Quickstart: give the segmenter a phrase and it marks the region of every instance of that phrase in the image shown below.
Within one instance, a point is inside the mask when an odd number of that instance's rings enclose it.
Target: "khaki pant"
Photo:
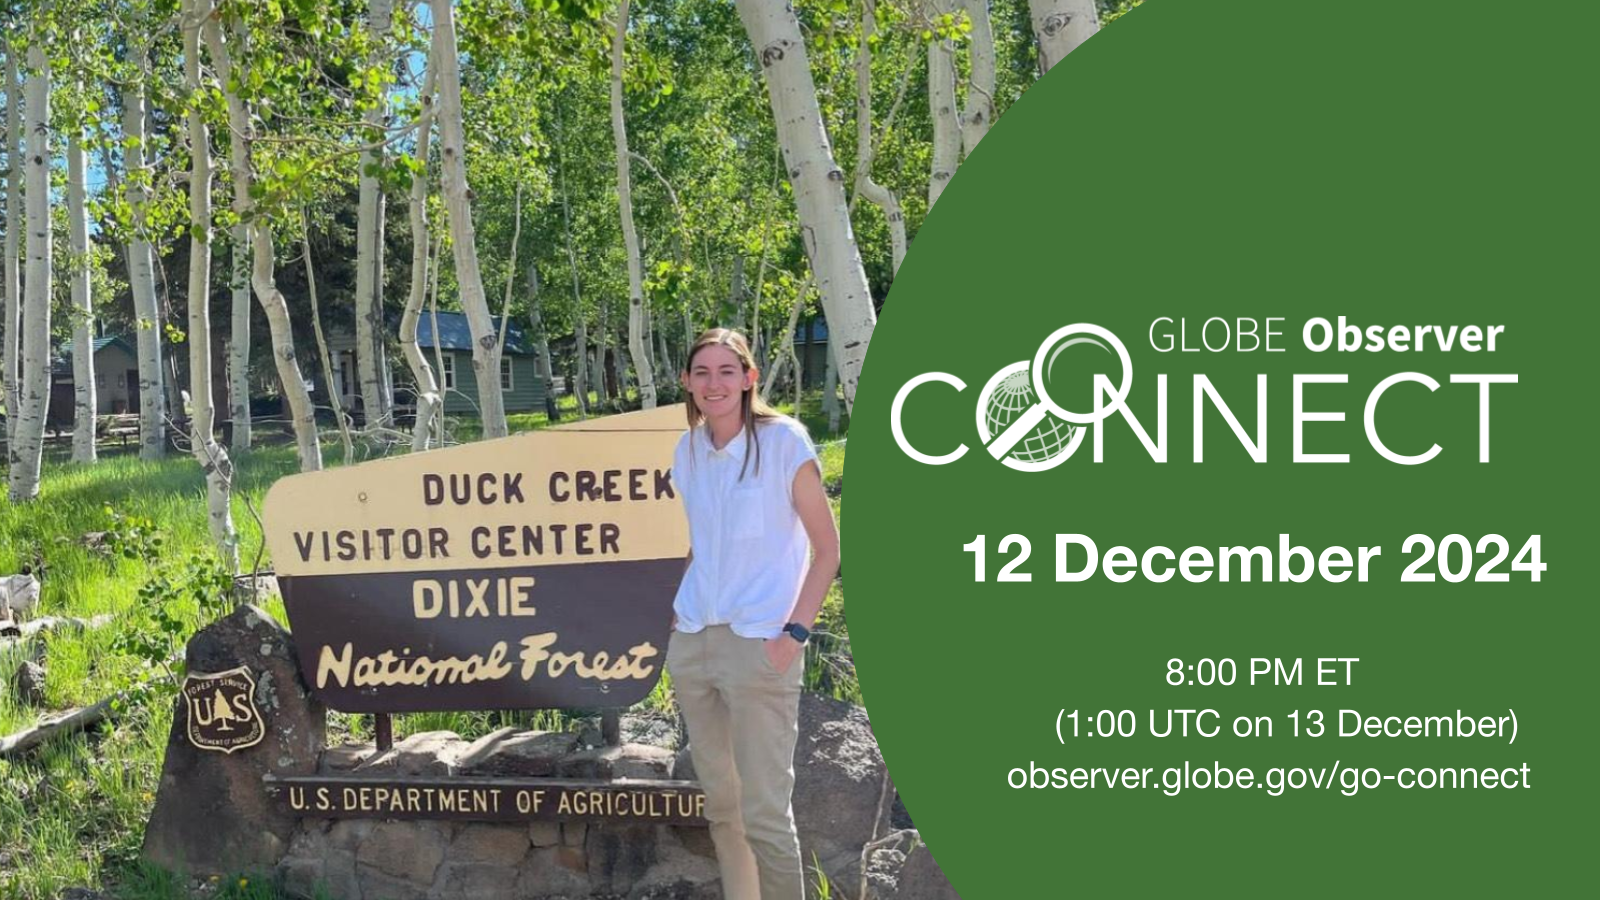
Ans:
[[[705,811],[719,862],[725,900],[804,900],[804,881],[799,846],[790,800],[794,783],[793,757],[798,733],[798,704],[804,667],[803,655],[781,674],[768,662],[762,640],[739,637],[728,626],[711,626],[698,633],[672,633],[666,662],[687,728],[692,761],[705,793]]]

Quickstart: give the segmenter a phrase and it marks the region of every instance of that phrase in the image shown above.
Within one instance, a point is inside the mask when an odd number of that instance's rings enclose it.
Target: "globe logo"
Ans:
[[[990,455],[1006,466],[1019,471],[1036,472],[1054,468],[1071,456],[1082,442],[1086,427],[1102,420],[1122,407],[1131,386],[1132,366],[1125,346],[1114,334],[1096,324],[1080,323],[1057,329],[1040,346],[1033,359],[1020,361],[1003,368],[990,378],[979,395],[976,416],[977,429]],[[1069,347],[1080,344],[1092,345],[1116,357],[1122,368],[1121,383],[1109,390],[1109,404],[1096,403],[1095,410],[1085,413],[1065,409],[1046,393],[1046,383],[1058,357]]]
[[[983,408],[988,430],[984,435],[986,441],[992,436],[1004,433],[1008,426],[1037,402],[1031,383],[1030,373],[1025,363],[1020,370],[1010,366]],[[1047,414],[1024,438],[1011,449],[1007,458],[1033,464],[1045,463],[1067,453],[1075,432],[1079,429]]]
[[[1041,409],[1028,361],[1020,361],[1003,368],[989,379],[978,399],[976,423],[982,441],[991,447],[999,443],[1000,435],[1016,440],[996,457],[1006,466],[1019,471],[1036,472],[1054,468],[1071,456],[1084,437],[1085,430]],[[1020,435],[1013,432],[1013,428],[1023,430]]]

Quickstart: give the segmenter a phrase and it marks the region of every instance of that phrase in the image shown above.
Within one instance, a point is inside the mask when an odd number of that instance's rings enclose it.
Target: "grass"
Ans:
[[[193,555],[210,553],[202,476],[192,458],[176,456],[155,463],[138,460],[135,450],[106,449],[93,467],[74,466],[63,457],[47,458],[39,501],[19,507],[0,500],[0,574],[43,568],[42,597],[33,615],[114,616],[112,625],[79,633],[55,632],[44,637],[41,650],[49,672],[44,709],[33,709],[16,696],[10,675],[35,648],[17,644],[0,650],[0,735],[35,725],[41,714],[96,702],[149,673],[135,658],[116,650],[115,639],[143,617],[139,587]],[[63,735],[23,759],[0,759],[0,897],[45,900],[74,885],[104,890],[123,900],[175,900],[189,895],[187,880],[138,861],[144,826],[152,805],[172,715],[170,700],[133,707],[95,735]],[[238,455],[233,509],[244,567],[250,566],[262,544],[256,513],[270,484],[298,470],[292,444],[280,442]],[[808,687],[859,703],[839,581],[831,588],[808,654]],[[570,727],[585,711],[412,713],[394,717],[397,735],[448,729],[470,739],[510,723],[544,730]],[[89,547],[83,536],[119,528],[108,508],[124,518],[147,518],[156,524],[163,543],[127,559]],[[846,443],[829,440],[818,394],[804,400],[799,416],[817,437],[825,483],[838,513]],[[279,896],[269,879],[246,873],[217,881],[206,895],[241,900],[274,900]],[[331,713],[330,741],[371,739],[371,718]],[[639,710],[674,711],[669,680],[665,676]],[[186,601],[168,610],[191,632],[203,624],[199,608]],[[548,427],[541,413],[509,416],[512,433]],[[339,466],[343,454],[336,437],[323,448],[328,465]],[[456,423],[453,438],[472,437],[475,423]],[[573,420],[576,407],[568,396],[563,421]],[[273,598],[267,610],[282,619],[281,603]],[[184,634],[169,649],[179,652]]]

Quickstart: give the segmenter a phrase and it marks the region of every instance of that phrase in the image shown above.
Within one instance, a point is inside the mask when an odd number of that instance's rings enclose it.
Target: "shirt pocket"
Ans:
[[[729,495],[731,538],[736,541],[757,540],[765,535],[766,525],[765,492],[759,487],[746,487],[733,489]]]

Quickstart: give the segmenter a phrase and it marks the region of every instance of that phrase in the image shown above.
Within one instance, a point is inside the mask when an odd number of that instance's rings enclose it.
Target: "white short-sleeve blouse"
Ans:
[[[770,638],[780,635],[795,604],[809,560],[809,541],[793,504],[792,487],[797,471],[818,457],[805,427],[790,417],[777,417],[757,424],[758,457],[750,447],[744,429],[721,450],[714,448],[706,425],[687,431],[675,449],[672,479],[684,502],[690,529],[692,561],[675,597],[678,631],[693,633],[711,625],[726,624],[743,637]]]

